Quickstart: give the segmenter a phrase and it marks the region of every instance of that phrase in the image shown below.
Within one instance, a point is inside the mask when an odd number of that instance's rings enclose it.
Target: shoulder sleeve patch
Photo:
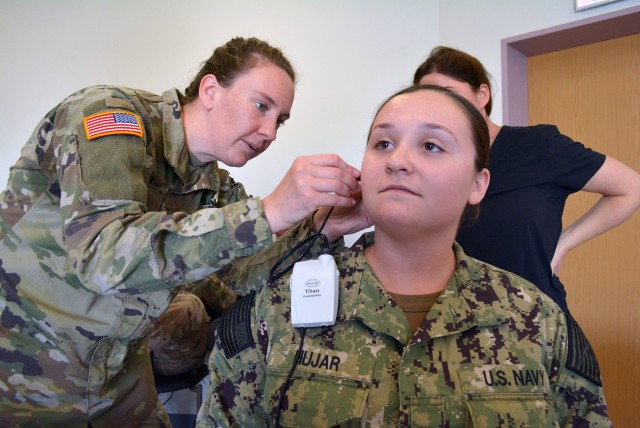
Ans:
[[[568,343],[568,354],[566,366],[575,372],[598,385],[602,386],[599,366],[594,352],[584,333],[576,321],[571,315],[567,313]]]
[[[231,358],[243,350],[255,345],[251,329],[251,310],[254,306],[255,292],[251,293],[239,299],[231,308],[224,312],[220,320],[217,334],[221,341],[226,357]]]
[[[140,117],[134,113],[122,110],[103,112],[84,117],[83,121],[86,134],[88,140],[92,140],[107,135],[117,135],[121,134],[132,135],[143,137],[143,134]]]

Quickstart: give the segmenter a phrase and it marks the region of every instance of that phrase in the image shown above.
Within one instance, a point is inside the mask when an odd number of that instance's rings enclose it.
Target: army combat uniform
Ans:
[[[385,290],[366,262],[363,248],[372,244],[373,234],[366,234],[349,250],[335,256],[340,272],[340,291],[337,321],[333,327],[308,328],[300,353],[300,331],[291,326],[289,280],[284,277],[241,299],[223,315],[210,359],[211,383],[198,417],[198,427],[221,426],[255,427],[273,425],[284,382],[296,358],[297,364],[284,398],[279,420],[280,426],[297,427],[365,426],[370,427],[507,427],[610,426],[602,388],[596,378],[592,380],[567,368],[567,328],[565,316],[553,302],[528,282],[514,275],[466,256],[459,245],[454,244],[457,264],[454,274],[414,335],[403,312]]]
[[[259,198],[251,198],[216,162],[195,166],[186,148],[179,92],[172,88],[160,96],[128,88],[96,86],[72,94],[49,112],[36,128],[9,174],[8,186],[0,198],[0,426],[90,426],[129,427],[146,420],[153,411],[167,420],[154,388],[148,349],[143,337],[150,323],[164,311],[176,293],[174,288],[206,277],[238,257],[249,255],[274,242]]]

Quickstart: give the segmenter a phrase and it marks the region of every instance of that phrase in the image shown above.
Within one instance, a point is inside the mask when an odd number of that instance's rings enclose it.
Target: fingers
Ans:
[[[295,160],[290,171],[298,180],[308,180],[307,184],[316,191],[328,193],[334,192],[342,196],[349,196],[350,192],[359,192],[359,185],[356,179],[360,176],[360,171],[346,163],[338,156],[334,154],[327,154],[323,155],[315,155],[300,157]]]
[[[307,162],[314,165],[328,167],[333,167],[341,169],[348,173],[355,178],[359,176],[360,172],[357,168],[353,167],[340,158],[337,154],[318,154],[316,155],[303,156],[296,159],[293,163],[300,162]]]
[[[354,197],[360,190],[359,184],[356,179],[360,174],[359,170],[349,165],[336,155],[311,155],[297,158],[278,186],[270,195],[263,199],[263,203],[266,217],[274,233],[293,226],[321,207],[352,207],[357,203]]]
[[[372,222],[362,204],[360,196],[361,195],[357,194],[353,196],[358,202],[352,207],[342,208],[335,208],[327,222],[322,230],[324,235],[332,242],[341,236],[348,234],[355,233],[372,226]],[[313,217],[315,230],[318,231],[327,214],[328,209],[320,208]]]
[[[356,200],[350,194],[347,196],[343,196],[337,193],[333,193],[317,192],[312,204],[314,207],[312,212],[321,207],[345,207],[347,208],[352,207],[356,204]]]

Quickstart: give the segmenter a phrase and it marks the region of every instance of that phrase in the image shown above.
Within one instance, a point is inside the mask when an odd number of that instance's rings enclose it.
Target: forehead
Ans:
[[[246,70],[237,77],[230,86],[253,84],[275,83],[293,87],[293,82],[291,78],[285,70],[267,60],[261,59],[256,64],[256,65]]]
[[[419,90],[417,91],[408,93],[397,96],[391,99],[379,112],[374,121],[374,124],[381,121],[396,120],[422,122],[428,121],[436,124],[440,122],[444,124],[461,124],[468,128],[468,120],[461,106],[454,100],[447,95],[433,90]]]
[[[294,84],[291,78],[286,71],[274,64],[265,60],[260,60],[256,66],[251,68],[237,77],[234,82],[230,85],[229,90],[234,91],[253,91],[262,93],[272,98],[276,104],[290,107],[294,96]]]
[[[447,75],[435,72],[436,73],[430,73],[424,76],[420,80],[420,84],[432,84],[444,87],[455,88],[466,86],[470,87],[468,83],[455,79]]]
[[[382,138],[390,138],[397,139],[401,138],[422,139],[431,137],[448,139],[447,134],[456,141],[464,146],[474,146],[473,134],[468,116],[458,102],[446,94],[432,90],[425,89],[400,95],[393,98],[384,105],[375,118],[370,129],[370,142]],[[444,134],[440,132],[434,132],[438,129],[447,130]]]

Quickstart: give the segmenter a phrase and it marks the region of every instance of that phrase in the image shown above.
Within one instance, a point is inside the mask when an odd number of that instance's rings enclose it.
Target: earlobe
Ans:
[[[487,168],[483,168],[483,170],[477,173],[475,182],[474,183],[468,201],[469,205],[475,205],[481,202],[484,197],[488,187],[490,180],[490,174]]]

